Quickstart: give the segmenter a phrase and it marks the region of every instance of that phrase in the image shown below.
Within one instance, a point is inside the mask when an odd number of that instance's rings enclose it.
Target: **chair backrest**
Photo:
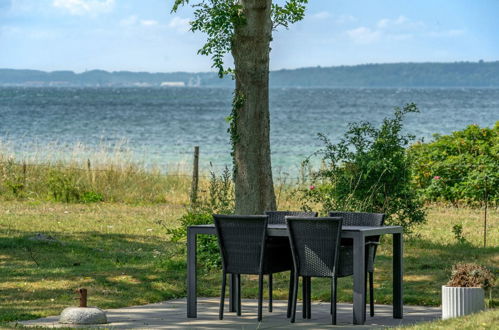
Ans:
[[[326,277],[332,277],[336,274],[339,252],[342,224],[342,219],[339,217],[329,217],[319,218],[311,217],[307,218],[299,217],[291,217],[287,216],[286,220],[295,269],[299,276]]]
[[[223,268],[227,273],[246,274],[259,274],[262,270],[262,263],[265,245],[268,216],[264,215],[249,216],[245,215],[213,215],[218,238],[219,245],[222,257],[222,262]]]
[[[383,226],[385,218],[385,214],[379,213],[352,212],[331,211],[329,214],[330,217],[343,217],[343,226]]]
[[[269,224],[284,224],[286,223],[285,218],[286,216],[305,217],[317,217],[318,213],[316,212],[291,211],[266,211],[265,214],[269,216]]]
[[[379,213],[352,212],[347,212],[331,211],[328,216],[335,217],[341,217],[344,219],[343,224],[345,226],[383,226],[385,218],[385,214]],[[373,267],[377,249],[377,246],[374,246],[369,262],[370,268]],[[378,243],[380,240],[380,236],[373,236],[366,239],[367,242],[373,242]]]

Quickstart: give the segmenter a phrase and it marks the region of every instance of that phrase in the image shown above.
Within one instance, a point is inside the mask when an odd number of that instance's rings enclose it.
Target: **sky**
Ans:
[[[212,70],[209,57],[196,54],[205,39],[202,33],[189,31],[189,22],[193,17],[193,10],[186,6],[173,15],[170,11],[174,0],[0,0],[0,68],[35,69],[47,71],[68,70],[79,72],[92,69],[161,72],[183,71],[196,72]],[[281,28],[273,33],[271,60],[271,70],[318,66],[332,66],[374,63],[413,62],[499,61],[499,0],[309,0],[305,19],[286,30]],[[282,4],[284,0],[273,0]],[[225,62],[232,62],[229,56]],[[200,0],[190,0],[194,4]]]

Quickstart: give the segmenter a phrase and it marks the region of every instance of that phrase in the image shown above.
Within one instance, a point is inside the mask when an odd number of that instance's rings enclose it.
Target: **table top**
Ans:
[[[341,236],[347,238],[356,236],[361,235],[366,237],[371,236],[376,236],[386,234],[398,234],[403,233],[403,226],[343,226]],[[267,228],[267,236],[288,236],[286,224],[269,224]],[[214,224],[206,224],[202,225],[197,225],[189,226],[189,231],[198,234],[216,234],[215,228]]]

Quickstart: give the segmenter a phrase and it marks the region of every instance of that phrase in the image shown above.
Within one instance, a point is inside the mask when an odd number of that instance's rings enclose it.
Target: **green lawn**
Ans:
[[[0,322],[30,319],[59,314],[64,307],[76,304],[74,290],[79,287],[89,288],[89,304],[107,308],[149,303],[184,296],[186,274],[184,245],[171,243],[160,222],[176,227],[176,218],[184,211],[182,207],[161,204],[141,205],[136,206],[118,203],[72,204],[44,202],[12,201],[1,201],[0,209]],[[415,237],[406,240],[405,251],[405,303],[410,304],[438,306],[440,302],[440,286],[446,282],[452,264],[462,261],[477,262],[496,269],[499,265],[499,240],[498,229],[499,219],[497,210],[489,214],[489,229],[488,248],[480,247],[482,235],[480,211],[463,208],[432,207],[429,212],[428,223],[417,230]],[[385,240],[381,246],[376,265],[375,282],[376,303],[391,303],[391,242]],[[203,273],[199,282],[199,294],[205,296],[219,296],[220,273],[212,270]],[[313,298],[329,300],[329,283],[318,280],[313,282]],[[347,278],[340,281],[339,301],[351,301],[351,280]],[[284,299],[287,295],[287,276],[278,276],[275,285],[276,298]],[[256,297],[257,282],[254,277],[247,277],[243,284],[243,294],[247,297]],[[458,244],[452,232],[453,224],[463,224],[463,236],[471,243],[466,245]],[[58,241],[48,242],[28,240],[38,233],[52,235]],[[492,304],[497,305],[496,295]]]
[[[426,330],[449,329],[472,330],[489,330],[498,329],[499,319],[499,309],[491,309],[477,314],[469,315],[462,317],[445,320],[437,321],[426,323],[405,327],[402,329],[419,330]]]

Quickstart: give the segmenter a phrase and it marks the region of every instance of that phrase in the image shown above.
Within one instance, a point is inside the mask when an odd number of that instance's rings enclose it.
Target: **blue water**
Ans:
[[[149,166],[156,165],[166,169],[177,163],[190,164],[193,146],[199,145],[201,149],[201,165],[206,170],[210,161],[215,168],[231,163],[226,118],[230,111],[232,90],[223,88],[13,88],[0,88],[0,139],[18,158],[36,154],[37,159],[63,157],[72,151],[77,143],[84,145],[89,151],[116,146],[129,150],[131,159]],[[447,134],[471,124],[491,127],[499,118],[499,89],[290,89],[270,89],[272,163],[276,171],[293,172],[298,168],[302,160],[320,147],[316,133],[324,133],[335,141],[344,133],[349,122],[364,120],[379,124],[384,117],[391,114],[394,106],[401,106],[409,102],[415,102],[421,111],[417,114],[409,114],[405,123],[406,131],[428,141],[434,133]]]

